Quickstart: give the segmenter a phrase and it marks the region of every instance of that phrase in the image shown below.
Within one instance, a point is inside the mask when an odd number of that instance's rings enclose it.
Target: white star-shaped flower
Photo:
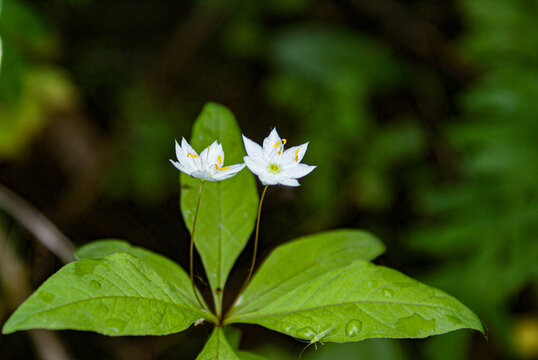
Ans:
[[[259,145],[243,135],[243,139],[246,151],[248,156],[244,156],[244,161],[249,169],[258,176],[263,185],[273,185],[280,184],[288,186],[299,186],[300,184],[296,179],[303,177],[312,171],[317,167],[300,163],[308,147],[308,143],[292,147],[284,151],[284,147],[287,141],[280,138],[275,128],[263,142],[263,148]]]
[[[222,145],[215,141],[198,155],[197,153],[183,137],[181,147],[176,140],[175,145],[176,156],[178,161],[174,161],[170,159],[171,163],[179,170],[193,177],[209,181],[219,181],[227,179],[234,176],[245,167],[245,164],[239,164],[227,166],[223,166],[224,156]]]

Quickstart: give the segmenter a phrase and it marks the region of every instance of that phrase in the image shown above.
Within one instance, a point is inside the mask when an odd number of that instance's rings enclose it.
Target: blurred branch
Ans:
[[[354,7],[361,13],[377,22],[384,36],[397,46],[426,61],[437,66],[444,72],[463,83],[467,82],[478,74],[474,67],[448,39],[432,24],[409,9],[402,3],[391,0],[349,0]]]
[[[12,216],[28,230],[47,248],[65,263],[75,260],[74,253],[75,248],[71,242],[43,215],[35,208],[2,184],[0,184],[0,209],[2,209]]]
[[[0,249],[2,249],[0,259],[0,278],[7,305],[11,308],[16,308],[25,299],[31,294],[31,287],[29,284],[29,277],[25,267],[19,259],[16,252],[7,240],[6,235],[0,227]],[[39,358],[43,360],[70,360],[71,357],[58,337],[56,333],[46,330],[29,330],[27,332],[34,345],[34,348]],[[4,197],[0,194],[0,200]],[[4,190],[0,191],[3,195]]]

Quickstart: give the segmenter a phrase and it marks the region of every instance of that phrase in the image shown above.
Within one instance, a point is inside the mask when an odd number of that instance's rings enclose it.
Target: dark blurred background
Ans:
[[[303,234],[339,227],[363,228],[378,235],[389,249],[376,263],[389,266],[453,294],[478,314],[489,330],[486,337],[472,331],[460,331],[423,340],[367,340],[357,344],[313,346],[305,351],[303,359],[538,359],[537,281],[538,277],[538,123],[538,2],[534,0],[287,0],[245,1],[109,0],[5,0],[0,19],[0,35],[3,43],[0,94],[0,319],[2,325],[18,304],[63,264],[39,238],[41,220],[33,218],[37,210],[51,220],[76,247],[98,238],[120,238],[159,252],[188,267],[188,236],[178,208],[178,173],[167,160],[173,156],[173,141],[190,134],[192,123],[206,101],[217,101],[232,109],[244,133],[259,143],[274,126],[292,145],[311,141],[305,162],[319,167],[296,188],[272,187],[266,200],[261,231],[261,258],[277,245]],[[30,331],[0,337],[1,360],[24,359],[194,359],[212,329],[206,324],[172,336],[112,338],[78,331]],[[278,359],[297,359],[305,344],[254,325],[231,330],[236,343],[241,330],[240,348]],[[234,290],[243,279],[249,264],[250,243],[238,261],[228,285]],[[197,273],[204,273],[198,260]]]

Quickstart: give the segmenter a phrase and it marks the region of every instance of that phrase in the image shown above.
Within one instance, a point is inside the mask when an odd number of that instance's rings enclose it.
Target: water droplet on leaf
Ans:
[[[100,262],[93,260],[79,260],[74,263],[74,272],[76,276],[82,276],[93,273],[94,269],[98,264]]]
[[[125,327],[127,323],[126,321],[116,318],[111,318],[106,320],[105,320],[104,324],[111,330],[115,332],[119,332],[123,330]]]
[[[315,331],[310,327],[305,327],[296,331],[296,337],[310,340],[311,339],[315,337]]]
[[[428,320],[421,316],[422,315],[414,314],[407,317],[402,318],[396,322],[396,326],[398,330],[409,336],[421,336],[427,334],[431,334],[432,330],[435,330],[436,324],[435,319]]]
[[[345,332],[347,336],[352,337],[357,336],[360,332],[362,327],[362,323],[361,321],[357,319],[353,319],[348,322],[345,329]]]
[[[384,288],[383,291],[384,296],[387,298],[392,298],[394,295],[394,291],[392,289],[388,288]]]

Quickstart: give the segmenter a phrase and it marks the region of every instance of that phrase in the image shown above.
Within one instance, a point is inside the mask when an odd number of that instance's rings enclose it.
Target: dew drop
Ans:
[[[432,330],[435,330],[436,326],[436,321],[433,319],[428,320],[421,316],[415,313],[413,315],[399,319],[396,324],[397,329],[402,332],[408,336],[421,336],[431,334]]]
[[[54,294],[47,292],[40,292],[38,293],[39,298],[45,302],[45,303],[50,304],[54,300],[55,296]]]
[[[456,326],[462,324],[462,322],[458,317],[450,315],[446,316],[451,323],[451,324]]]
[[[293,331],[294,326],[292,324],[288,323],[283,323],[282,326],[287,333],[289,333],[292,329]]]
[[[394,291],[392,289],[388,288],[384,288],[383,291],[384,296],[387,298],[392,298],[394,295]]]
[[[296,336],[296,337],[310,340],[311,339],[315,337],[315,331],[310,327],[305,327],[300,329],[295,332]]]
[[[368,288],[373,289],[371,288],[376,288],[378,283],[376,280],[370,280],[366,283],[368,287]]]
[[[101,283],[99,283],[99,282],[95,280],[91,280],[89,284],[92,285],[90,286],[97,290],[101,288]]]
[[[352,337],[357,336],[360,332],[362,327],[362,323],[360,320],[356,319],[351,319],[346,325],[345,332],[347,336]]]
[[[116,318],[111,318],[106,320],[105,320],[104,324],[111,330],[117,333],[118,332],[122,331],[125,327],[127,323],[126,321]]]
[[[99,263],[98,261],[94,260],[79,260],[74,263],[74,272],[76,276],[82,276],[93,273],[94,269]]]

